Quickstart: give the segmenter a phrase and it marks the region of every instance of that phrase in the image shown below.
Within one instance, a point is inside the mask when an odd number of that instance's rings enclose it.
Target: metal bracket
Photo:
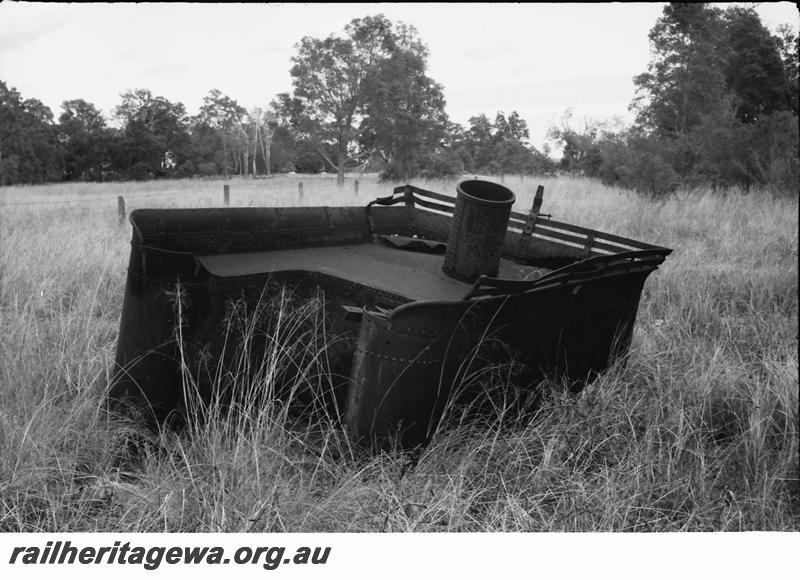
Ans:
[[[540,214],[540,211],[543,201],[544,186],[538,185],[531,211],[528,215],[522,231],[523,237],[528,237],[533,234],[537,220]]]
[[[344,320],[351,322],[359,322],[362,320],[363,316],[366,311],[366,307],[357,307],[346,305],[342,305],[342,307],[345,312]],[[387,308],[376,305],[372,307],[370,314],[386,317],[392,312],[392,308]]]
[[[360,322],[363,316],[364,310],[362,307],[357,307],[345,305],[341,305],[345,312],[344,320],[351,322]]]

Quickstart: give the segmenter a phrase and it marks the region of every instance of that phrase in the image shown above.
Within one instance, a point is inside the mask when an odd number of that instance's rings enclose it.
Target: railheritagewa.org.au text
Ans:
[[[67,541],[47,541],[44,546],[13,546],[8,564],[23,566],[48,565],[78,565],[109,564],[141,566],[147,570],[155,570],[162,566],[195,565],[255,565],[267,570],[274,570],[283,565],[323,565],[328,562],[331,552],[331,547],[300,546],[292,549],[280,546],[241,546],[231,552],[220,546],[148,546],[134,545],[129,542],[114,541],[112,545],[95,546],[74,544]]]

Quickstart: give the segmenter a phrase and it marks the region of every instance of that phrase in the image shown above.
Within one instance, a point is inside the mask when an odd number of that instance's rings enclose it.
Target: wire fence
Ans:
[[[0,191],[0,214],[11,215],[44,211],[48,213],[61,211],[78,212],[82,215],[104,213],[124,224],[131,211],[141,208],[192,207],[228,207],[233,202],[238,207],[268,206],[272,207],[326,205],[330,206],[351,205],[362,205],[376,198],[390,194],[396,184],[390,183],[380,183],[377,179],[365,176],[349,177],[341,186],[335,179],[317,177],[305,178],[285,175],[273,180],[242,180],[224,184],[219,181],[208,183],[193,183],[191,187],[137,191],[131,189],[149,186],[138,184],[130,186],[118,183],[107,186],[110,191],[103,196],[93,192],[67,191],[58,193],[60,199],[35,199],[28,201],[16,201],[21,195],[13,191]],[[431,190],[451,191],[458,179],[425,181],[424,187]],[[46,191],[24,194],[47,196],[56,195]],[[104,187],[100,183],[87,188]],[[524,178],[520,178],[520,185],[524,184]]]
[[[0,201],[0,208],[11,207],[50,206],[71,206],[82,203],[91,202],[115,202],[119,196],[112,195],[89,197],[83,197],[76,199],[42,200],[10,203]],[[146,193],[134,193],[121,196],[132,200],[154,198],[163,198],[166,196],[176,195],[197,194],[199,189],[188,189],[184,190],[164,190]]]
[[[77,197],[75,193],[67,193],[60,199],[40,199],[28,201],[12,201],[0,199],[0,212],[4,213],[45,210],[79,210],[84,213],[110,212],[115,209],[119,220],[123,222],[130,211],[142,207],[186,206],[191,207],[227,207],[231,205],[231,184],[198,184],[192,188],[172,189],[138,192],[125,191],[121,196],[112,192],[106,195],[90,195]],[[279,184],[259,182],[235,183],[234,200],[238,205],[303,205],[307,202],[322,201],[329,205],[352,201],[360,192],[368,194],[370,189],[374,194],[375,188],[366,188],[355,179],[345,186],[340,186],[330,180],[312,180],[305,181],[299,180],[287,180]]]

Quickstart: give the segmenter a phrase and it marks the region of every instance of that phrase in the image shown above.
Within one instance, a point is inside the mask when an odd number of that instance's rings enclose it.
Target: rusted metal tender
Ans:
[[[118,371],[109,395],[112,401],[145,409],[156,422],[186,409],[185,369],[180,368],[187,348],[225,364],[225,326],[231,299],[262,298],[269,284],[286,284],[302,297],[324,292],[328,332],[341,338],[335,372],[345,377],[334,394],[344,408],[343,421],[351,436],[367,445],[386,446],[394,441],[407,448],[426,442],[437,428],[449,403],[473,397],[475,371],[513,360],[516,384],[533,388],[545,374],[560,373],[579,383],[627,351],[644,281],[672,250],[560,222],[540,213],[543,189],[538,188],[530,214],[513,212],[514,194],[501,185],[477,179],[459,183],[456,198],[406,185],[364,207],[261,208],[138,210],[132,213],[133,239],[116,361]],[[192,396],[211,397],[218,383],[199,380]],[[178,281],[183,295],[179,312],[175,307],[175,289]]]

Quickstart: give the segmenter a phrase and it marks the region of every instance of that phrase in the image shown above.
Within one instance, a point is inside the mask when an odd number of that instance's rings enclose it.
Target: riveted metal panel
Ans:
[[[513,360],[519,368],[514,381],[534,393],[540,379],[553,372],[567,377],[577,388],[628,350],[644,280],[672,250],[553,221],[537,220],[529,236],[515,230],[521,222],[510,223],[500,252],[505,261],[499,271],[510,279],[482,278],[460,290],[442,284],[440,268],[432,268],[431,262],[442,258],[437,245],[415,241],[414,237],[443,242],[449,237],[452,216],[434,210],[456,200],[408,185],[364,208],[224,208],[185,210],[135,210],[131,216],[133,234],[116,358],[116,374],[108,397],[114,409],[130,409],[156,425],[188,413],[187,391],[205,398],[237,395],[214,390],[227,387],[210,373],[197,372],[203,361],[219,370],[235,363],[225,329],[235,304],[255,305],[287,289],[300,300],[323,299],[325,327],[337,345],[329,354],[329,393],[312,393],[343,413],[344,425],[354,439],[372,447],[411,446],[427,443],[453,404],[475,396],[468,377],[481,368]],[[362,252],[346,250],[350,257],[363,255],[369,269],[326,263],[319,248],[355,248],[376,243]],[[297,249],[313,253],[296,263],[270,267],[269,253]],[[390,276],[381,270],[382,252],[410,252],[421,249],[422,253],[384,262],[397,270]],[[540,236],[539,222],[574,237],[577,243]],[[388,245],[381,236],[397,234],[407,238]],[[546,274],[529,266],[554,270]]]

